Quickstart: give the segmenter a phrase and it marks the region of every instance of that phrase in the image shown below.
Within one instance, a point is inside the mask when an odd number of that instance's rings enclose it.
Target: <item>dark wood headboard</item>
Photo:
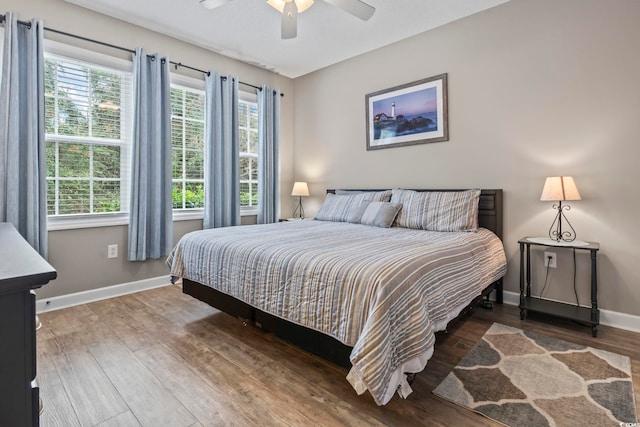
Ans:
[[[492,231],[502,240],[503,238],[503,193],[502,189],[482,189],[480,194],[478,218],[478,222],[480,227],[486,228]],[[417,191],[467,191],[459,189],[411,189]],[[349,191],[383,191],[386,189],[343,189]],[[336,189],[328,189],[327,193],[335,193]]]

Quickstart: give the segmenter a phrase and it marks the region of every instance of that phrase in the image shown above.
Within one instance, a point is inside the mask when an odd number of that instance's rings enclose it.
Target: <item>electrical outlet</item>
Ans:
[[[556,268],[557,266],[556,253],[554,252],[544,252],[544,265],[545,267]]]
[[[112,245],[108,245],[107,256],[109,258],[117,258],[118,256],[118,245],[116,244],[110,244]]]

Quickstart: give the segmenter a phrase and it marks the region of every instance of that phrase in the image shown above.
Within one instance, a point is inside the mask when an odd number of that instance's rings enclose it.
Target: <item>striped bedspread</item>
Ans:
[[[380,228],[348,223],[308,220],[262,225],[233,227],[198,231],[184,235],[174,250],[171,274],[210,286],[271,314],[329,335],[352,347],[351,359],[352,367],[347,378],[358,393],[369,390],[378,405],[386,404],[396,391],[405,396],[411,391],[403,373],[422,371],[433,352],[436,331],[440,330],[489,285],[506,273],[506,259],[501,241],[490,231],[481,228],[478,232],[434,232],[401,228]]]

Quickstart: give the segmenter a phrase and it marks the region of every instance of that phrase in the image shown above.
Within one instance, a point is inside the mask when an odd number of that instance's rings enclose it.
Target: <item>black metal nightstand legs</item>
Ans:
[[[525,243],[519,243],[520,249],[520,302],[519,306],[520,310],[520,319],[524,321],[525,315],[525,308],[524,285],[524,249]]]
[[[596,260],[597,256],[597,250],[591,250],[591,306],[592,304],[591,312],[592,332],[592,336],[595,337],[597,336],[597,326],[599,323],[599,313],[597,299],[597,264]]]

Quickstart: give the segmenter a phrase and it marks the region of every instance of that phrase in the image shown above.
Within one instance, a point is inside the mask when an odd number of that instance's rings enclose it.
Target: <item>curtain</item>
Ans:
[[[223,77],[215,71],[211,71],[206,78],[205,155],[205,200],[203,226],[204,229],[240,225],[239,153],[238,114],[238,79],[233,77]]]
[[[173,243],[171,149],[171,122],[169,61],[156,55],[147,55],[144,49],[137,48],[133,56],[134,64],[134,98],[132,156],[128,243],[128,260],[133,261],[140,261],[150,258],[156,259],[168,255]]]
[[[280,115],[280,92],[264,85],[258,94],[259,127],[258,164],[258,213],[257,222],[260,224],[277,222],[279,218],[279,176],[280,172],[279,155]]]
[[[2,78],[0,84],[0,222],[11,222],[20,233],[42,256],[46,257],[47,247],[46,162],[44,131],[44,79],[43,26],[41,21],[32,20],[29,25],[19,24],[14,13],[8,12],[5,16],[5,29],[2,64]]]

